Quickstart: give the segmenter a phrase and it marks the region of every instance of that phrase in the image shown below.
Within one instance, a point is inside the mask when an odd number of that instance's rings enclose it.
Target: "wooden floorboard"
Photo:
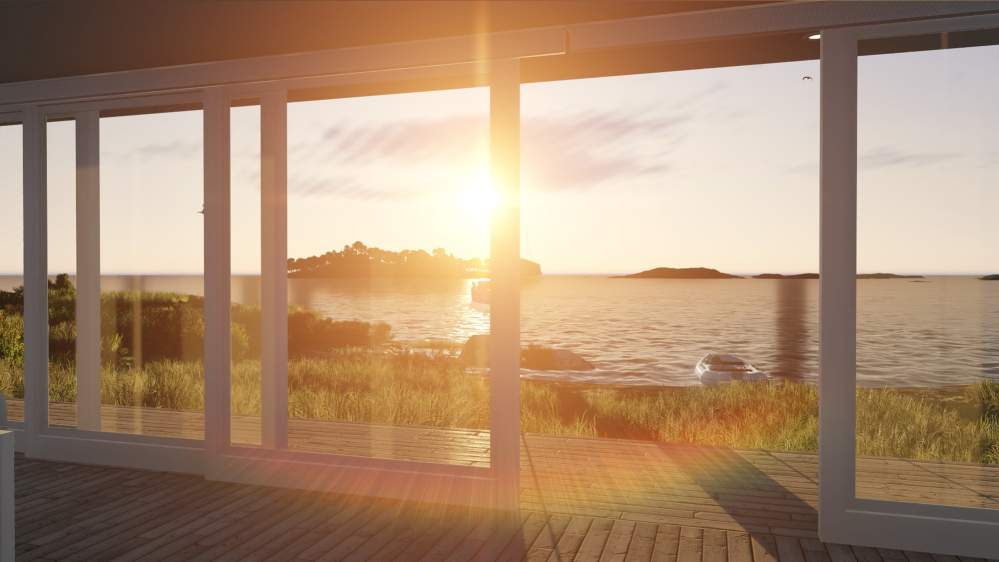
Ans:
[[[813,454],[738,450],[637,441],[525,435],[522,439],[521,517],[511,519],[472,509],[213,482],[194,476],[42,461],[16,456],[17,550],[18,560],[473,560],[480,561],[557,560],[649,562],[981,562],[946,556],[825,544],[817,540],[817,459]],[[479,429],[447,429],[291,420],[289,438],[294,449],[488,467],[490,432]],[[862,457],[858,462],[858,491],[862,496],[999,508],[999,467]],[[104,407],[106,427],[184,438],[198,437],[201,413]],[[244,442],[253,440],[254,417],[234,419],[234,431]],[[53,404],[52,418],[70,426],[75,416],[70,406]]]
[[[814,538],[725,530],[716,528],[653,523],[527,511],[516,519],[481,510],[206,481],[200,477],[32,460],[16,456],[18,521],[35,521],[51,507],[49,523],[17,537],[18,560],[382,560],[497,561],[544,560],[549,561],[718,562],[980,562],[948,556],[826,544]]]

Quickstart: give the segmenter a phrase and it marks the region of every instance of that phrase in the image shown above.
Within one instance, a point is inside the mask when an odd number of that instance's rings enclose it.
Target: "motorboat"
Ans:
[[[747,361],[733,354],[708,353],[698,362],[695,368],[695,374],[703,385],[740,381],[754,382],[768,380],[769,376],[755,367]]]

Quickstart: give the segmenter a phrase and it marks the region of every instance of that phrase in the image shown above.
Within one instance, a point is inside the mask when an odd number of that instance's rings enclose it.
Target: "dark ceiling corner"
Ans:
[[[365,2],[210,0],[99,0],[83,2],[75,0],[10,0],[0,3],[0,52],[6,53],[0,69],[0,83],[220,60],[496,31],[681,12],[726,8],[762,3],[751,1],[677,1],[639,0],[624,2],[597,1],[511,0],[489,2],[401,1]]]

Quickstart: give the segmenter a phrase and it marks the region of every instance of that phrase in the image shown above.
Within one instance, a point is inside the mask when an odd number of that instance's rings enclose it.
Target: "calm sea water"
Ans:
[[[692,368],[707,351],[736,353],[775,376],[814,381],[818,370],[818,280],[691,280],[613,279],[601,276],[545,276],[526,284],[522,293],[522,341],[572,350],[594,363],[596,370],[584,372],[524,372],[527,377],[613,384],[669,385],[697,384]],[[924,280],[863,280],[858,282],[858,381],[867,386],[937,386],[973,382],[984,376],[999,378],[999,282],[987,282],[968,277],[931,277]],[[314,309],[331,318],[382,321],[391,325],[396,340],[445,339],[462,342],[470,335],[488,333],[489,314],[470,304],[470,281],[405,281],[309,280],[289,279],[289,302]],[[135,289],[203,294],[200,276],[149,276],[138,278],[114,276],[103,279],[105,289]],[[233,280],[233,300],[247,304],[259,303],[259,278],[240,277]],[[19,284],[19,278],[0,278],[0,289]]]

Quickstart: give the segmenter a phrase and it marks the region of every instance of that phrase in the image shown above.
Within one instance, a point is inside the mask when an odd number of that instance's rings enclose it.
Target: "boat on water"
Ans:
[[[471,300],[473,304],[476,304],[488,306],[490,302],[491,289],[490,288],[490,281],[480,281],[473,284],[471,288]]]
[[[767,373],[761,371],[747,361],[733,354],[708,353],[698,362],[695,368],[695,374],[703,385],[743,381],[765,381],[769,379]]]

